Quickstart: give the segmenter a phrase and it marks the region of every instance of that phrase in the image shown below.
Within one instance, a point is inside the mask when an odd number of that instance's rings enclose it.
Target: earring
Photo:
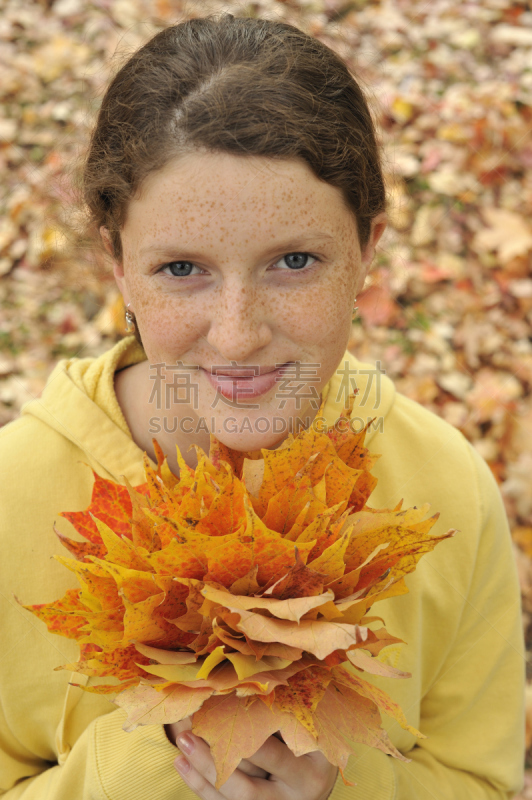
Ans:
[[[354,305],[353,308],[352,318],[352,322],[354,322],[357,316],[356,313],[358,306]],[[357,302],[357,298],[355,298],[354,301],[355,304]]]
[[[130,303],[128,303],[127,308],[125,312],[126,332],[131,333],[135,330],[135,318],[134,314],[130,309]]]

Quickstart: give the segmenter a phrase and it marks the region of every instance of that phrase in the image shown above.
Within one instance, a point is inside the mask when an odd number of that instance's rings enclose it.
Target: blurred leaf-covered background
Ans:
[[[384,147],[391,222],[362,295],[349,346],[362,360],[378,361],[400,390],[458,427],[488,462],[499,483],[509,516],[522,591],[529,677],[532,685],[532,118],[532,12],[528,2],[505,0],[264,0],[250,3],[185,0],[2,0],[0,26],[0,426],[15,418],[24,402],[38,395],[58,358],[98,355],[123,336],[123,306],[100,248],[83,237],[83,212],[76,194],[76,173],[108,78],[131,52],[162,27],[189,17],[221,12],[286,20],[312,33],[339,53],[362,82],[371,102]],[[522,797],[532,798],[532,777],[528,777]],[[526,745],[532,745],[532,725]]]

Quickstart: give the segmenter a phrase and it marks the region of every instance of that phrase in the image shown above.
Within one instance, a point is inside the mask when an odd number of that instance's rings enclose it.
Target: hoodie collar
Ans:
[[[135,485],[145,481],[142,460],[142,452],[132,438],[118,403],[114,389],[114,372],[145,359],[145,353],[133,337],[128,337],[97,358],[76,359],[63,359],[56,366],[49,377],[41,397],[23,405],[21,413],[36,417],[70,441],[83,452],[88,464],[101,476],[122,483],[122,475]]]

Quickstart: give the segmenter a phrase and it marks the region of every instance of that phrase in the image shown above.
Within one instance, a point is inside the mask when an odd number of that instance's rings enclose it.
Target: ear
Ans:
[[[112,242],[111,236],[108,229],[104,226],[100,226],[99,231],[102,241],[104,248],[108,254],[114,259],[114,250]]]
[[[362,265],[364,268],[366,276],[368,273],[375,254],[375,250],[378,243],[387,226],[388,218],[386,212],[382,212],[372,219],[370,236],[365,249],[362,254]]]
[[[125,303],[127,307],[129,301],[127,289],[125,283],[123,264],[115,258],[114,249],[109,231],[106,227],[101,226],[99,230],[103,245],[106,251],[112,259],[114,277],[118,287],[123,297]]]

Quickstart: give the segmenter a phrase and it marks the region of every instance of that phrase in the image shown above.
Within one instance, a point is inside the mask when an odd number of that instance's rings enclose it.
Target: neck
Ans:
[[[161,397],[154,396],[154,383],[148,361],[143,361],[115,373],[115,392],[134,442],[156,463],[156,458],[153,442],[155,438],[167,457],[168,465],[174,474],[179,474],[176,450],[177,445],[186,464],[194,469],[197,465],[196,449],[190,445],[197,445],[208,454],[210,446],[210,429],[207,422],[188,404],[170,405],[165,409],[165,403],[156,400],[163,400],[164,391],[160,393]],[[301,417],[310,424],[318,412],[309,407]],[[265,445],[270,449],[277,449],[286,438],[286,434],[280,436],[279,440]]]

